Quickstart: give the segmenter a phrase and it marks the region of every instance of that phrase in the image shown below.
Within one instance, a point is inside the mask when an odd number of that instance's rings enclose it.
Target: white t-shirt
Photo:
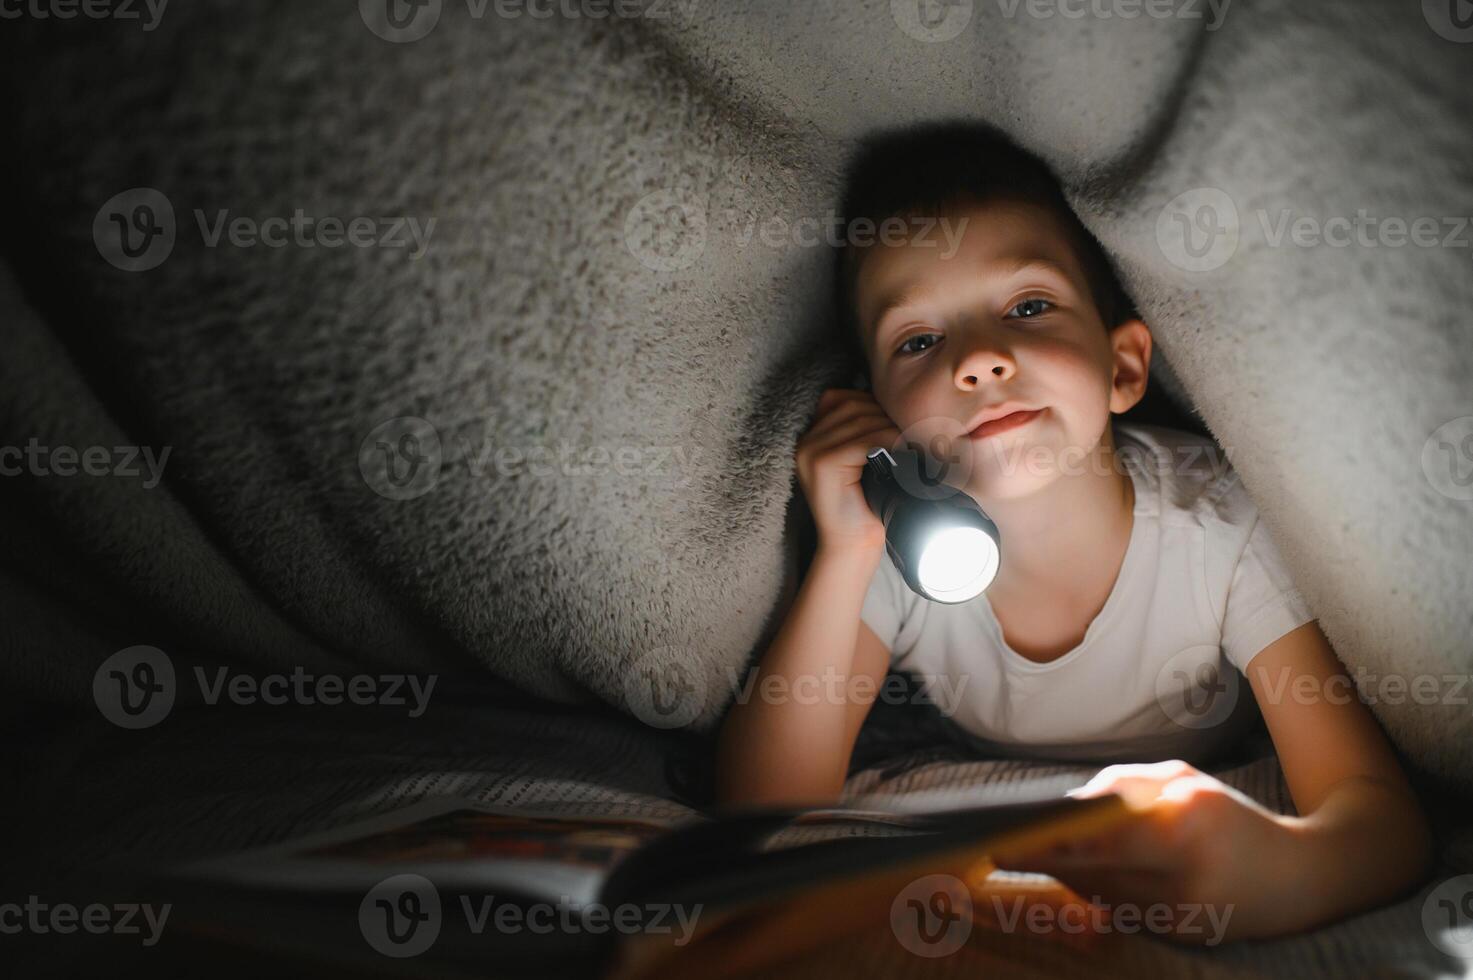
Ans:
[[[1117,452],[1136,489],[1131,538],[1113,590],[1078,646],[1048,663],[1034,663],[1008,647],[986,594],[950,606],[925,600],[908,587],[888,556],[882,558],[865,598],[860,617],[891,650],[891,666],[915,675],[924,691],[982,751],[992,754],[1110,761],[1209,758],[1258,719],[1257,704],[1242,672],[1257,653],[1292,629],[1316,618],[1298,591],[1255,505],[1220,449],[1210,439],[1174,429],[1114,421]],[[1009,549],[1026,547],[1026,542],[1003,542],[1003,562]]]

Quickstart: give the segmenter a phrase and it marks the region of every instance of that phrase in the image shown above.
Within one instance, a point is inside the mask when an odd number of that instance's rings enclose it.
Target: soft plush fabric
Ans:
[[[1471,504],[1455,478],[1466,472],[1473,282],[1463,246],[1271,246],[1257,216],[1401,218],[1467,216],[1473,196],[1467,39],[1438,5],[1237,0],[1224,10],[1194,3],[1174,17],[1104,15],[1087,6],[998,2],[659,2],[643,17],[530,16],[520,7],[431,1],[402,34],[375,4],[196,1],[169,5],[159,22],[23,17],[3,29],[9,210],[0,288],[0,444],[170,448],[163,480],[28,475],[2,480],[4,686],[21,697],[88,707],[94,670],[114,650],[150,641],[177,658],[265,669],[375,667],[437,671],[479,666],[519,689],[562,700],[601,700],[641,714],[640,685],[652,675],[689,692],[691,726],[709,730],[727,701],[727,676],[764,648],[795,575],[792,450],[824,385],[844,382],[827,331],[828,249],[793,242],[832,212],[845,149],[872,128],[948,116],[992,121],[1055,164],[1084,220],[1114,255],[1157,340],[1156,379],[1194,408],[1231,456],[1342,659],[1374,676],[1469,673]],[[1473,785],[1468,705],[1402,700],[1374,711],[1419,767]],[[298,210],[311,219],[372,217],[375,246],[231,245],[230,220],[291,219]],[[156,268],[127,272],[113,220],[169,221],[176,241]],[[1242,219],[1236,252],[1183,250],[1177,217],[1227,220],[1226,199]],[[557,452],[563,440],[580,453],[567,469],[512,462],[498,450]]]

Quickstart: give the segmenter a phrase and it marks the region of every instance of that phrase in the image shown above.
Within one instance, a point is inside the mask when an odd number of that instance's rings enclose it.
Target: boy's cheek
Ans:
[[[1052,410],[1054,421],[1067,427],[1083,425],[1091,420],[1086,416],[1098,415],[1100,419],[1108,418],[1110,397],[1113,383],[1113,372],[1109,366],[1102,367],[1090,361],[1061,357],[1040,365],[1040,374],[1046,374],[1045,390],[1040,394]]]

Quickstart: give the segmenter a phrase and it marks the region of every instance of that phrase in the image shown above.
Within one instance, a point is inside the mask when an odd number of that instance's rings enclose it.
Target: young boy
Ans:
[[[1433,846],[1424,814],[1384,735],[1351,686],[1241,483],[1209,439],[1162,427],[1112,422],[1145,393],[1152,343],[1099,244],[1074,215],[1046,164],[987,127],[943,123],[871,140],[853,163],[844,210],[852,236],[840,250],[841,329],[864,355],[872,392],[830,388],[796,450],[797,475],[818,529],[818,548],[787,618],[757,668],[794,692],[835,671],[846,683],[841,697],[750,700],[733,706],[719,736],[717,791],[722,802],[813,802],[838,797],[857,735],[890,664],[919,675],[939,705],[989,753],[1112,761],[1074,795],[1117,791],[1144,805],[1146,814],[1124,831],[1045,854],[998,855],[999,866],[1051,874],[1081,893],[1137,903],[1208,903],[1232,908],[1228,936],[1236,938],[1299,931],[1394,898],[1427,875]],[[986,593],[954,606],[931,602],[910,591],[885,552],[883,527],[864,500],[859,480],[870,448],[919,445],[947,465],[944,481],[973,495],[1002,533],[1002,565]],[[1192,766],[1230,744],[1259,710],[1267,723],[1299,816],[1279,816]]]

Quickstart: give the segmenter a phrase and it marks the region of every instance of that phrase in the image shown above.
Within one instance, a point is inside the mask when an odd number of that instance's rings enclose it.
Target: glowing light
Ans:
[[[937,600],[952,603],[964,601],[984,592],[997,572],[999,557],[997,545],[993,538],[976,526],[945,527],[931,535],[922,551],[916,574],[923,589]]]

